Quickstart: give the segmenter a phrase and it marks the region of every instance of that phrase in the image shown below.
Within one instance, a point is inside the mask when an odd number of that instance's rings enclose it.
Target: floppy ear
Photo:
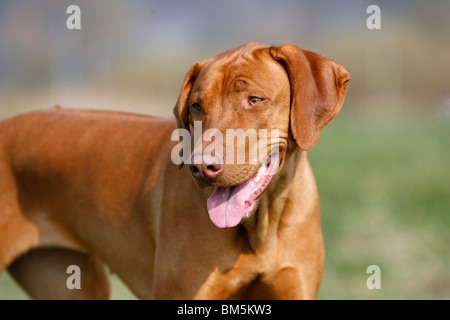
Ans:
[[[189,130],[189,111],[188,100],[191,90],[196,79],[202,67],[202,63],[196,62],[192,68],[188,72],[183,82],[181,91],[177,102],[173,110],[179,128],[183,128]]]
[[[291,100],[290,123],[292,135],[298,146],[303,150],[310,150],[315,146],[319,138],[321,130],[334,118],[339,111],[343,103],[348,83],[350,76],[343,66],[316,53],[304,50],[293,44],[288,43],[278,47],[270,47],[270,53],[273,58],[283,64],[287,72],[289,78],[291,90]]]

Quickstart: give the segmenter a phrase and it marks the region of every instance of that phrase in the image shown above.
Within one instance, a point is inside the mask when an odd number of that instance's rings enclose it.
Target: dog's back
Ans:
[[[104,246],[123,247],[123,252],[129,252],[128,245],[113,232],[101,232],[102,228],[109,227],[115,230],[135,229],[135,235],[139,233],[134,224],[139,222],[129,217],[136,208],[151,205],[152,199],[144,204],[139,196],[153,186],[147,182],[149,177],[157,177],[168,156],[171,132],[176,128],[175,120],[117,112],[90,111],[55,108],[48,110],[28,113],[0,122],[0,272],[17,258],[21,257],[13,266],[13,275],[18,275],[17,270],[26,265],[33,270],[38,266],[44,271],[45,266],[36,263],[38,255],[49,256],[49,251],[37,254],[41,248],[65,248],[82,252],[104,252]],[[107,256],[111,251],[107,250],[102,257],[105,261],[118,260]],[[159,157],[149,156],[149,152],[160,149]],[[31,250],[25,257],[21,256]],[[141,240],[149,236],[143,235]],[[65,257],[60,251],[59,256]]]

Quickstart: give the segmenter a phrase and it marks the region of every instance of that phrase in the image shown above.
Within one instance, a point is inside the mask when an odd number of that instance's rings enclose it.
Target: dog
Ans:
[[[315,146],[322,130],[338,113],[343,103],[350,76],[343,66],[332,60],[289,43],[277,47],[255,43],[249,43],[222,53],[211,59],[195,63],[186,75],[174,111],[175,118],[160,118],[126,113],[64,109],[59,107],[20,115],[0,122],[0,271],[6,269],[31,297],[37,299],[108,299],[110,290],[105,265],[122,279],[137,297],[144,299],[316,299],[321,281],[324,259],[324,249],[320,221],[319,197],[307,152]],[[225,136],[226,130],[271,130],[270,139],[244,144],[245,160],[238,164],[228,151],[237,151],[238,142],[232,148],[216,136],[214,140],[191,138],[195,130],[204,133],[210,129]],[[69,265],[80,269],[81,288],[70,289],[67,284]],[[258,161],[250,163],[248,154],[256,145],[262,146]],[[182,133],[188,133],[184,146],[192,146],[179,153]],[[214,141],[216,149],[208,149]]]

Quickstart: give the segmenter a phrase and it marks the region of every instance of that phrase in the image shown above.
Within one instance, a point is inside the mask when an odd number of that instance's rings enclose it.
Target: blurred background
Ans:
[[[117,110],[170,117],[184,77],[192,64],[247,42],[259,42],[276,45],[290,42],[333,59],[344,65],[352,77],[342,111],[324,131],[316,148],[309,152],[321,199],[323,228],[326,250],[325,271],[318,299],[450,299],[450,2],[434,0],[363,1],[359,0],[277,1],[266,0],[226,1],[194,0],[190,1],[98,0],[17,0],[0,2],[0,120],[28,111],[48,108],[57,104],[64,107]],[[29,299],[4,270],[0,275],[0,299]],[[81,30],[69,30],[66,26],[68,6],[75,4],[81,8]],[[368,265],[378,265],[381,270],[381,289],[369,290],[366,285]],[[376,4],[381,8],[381,30],[368,30],[366,23],[371,14],[366,13],[368,6]],[[112,298],[131,299],[135,298],[116,277],[112,276]]]

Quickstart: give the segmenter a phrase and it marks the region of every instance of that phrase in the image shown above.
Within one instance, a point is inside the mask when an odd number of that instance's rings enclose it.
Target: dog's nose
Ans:
[[[207,181],[209,182],[214,179],[222,172],[223,168],[223,161],[221,157],[212,155],[195,155],[191,157],[192,163],[189,167],[192,175],[197,179]]]
[[[202,169],[205,175],[206,176],[211,179],[213,179],[217,177],[219,175],[223,168],[223,166],[221,163],[217,163],[207,164],[203,163],[202,165]]]

